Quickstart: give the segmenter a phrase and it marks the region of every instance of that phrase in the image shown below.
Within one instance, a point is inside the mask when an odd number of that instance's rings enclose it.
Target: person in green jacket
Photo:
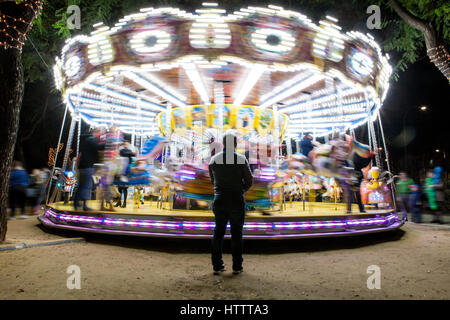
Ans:
[[[442,204],[443,200],[442,194],[443,196],[442,188],[443,190],[443,185],[441,181],[440,182],[440,177],[435,174],[436,173],[431,170],[427,172],[427,176],[425,180],[425,193],[428,199],[429,207],[432,211],[434,217],[432,223],[442,223],[441,218],[441,209],[439,204],[443,205]]]
[[[409,196],[411,192],[411,190],[410,186],[415,184],[414,183],[413,179],[409,178],[406,172],[400,172],[399,176],[400,178],[396,185],[396,188],[400,202],[402,210],[405,213],[409,211]]]
[[[425,180],[425,190],[428,200],[430,209],[435,210],[439,209],[438,208],[436,200],[436,194],[433,186],[434,184],[434,173],[431,171],[427,171],[427,176]]]

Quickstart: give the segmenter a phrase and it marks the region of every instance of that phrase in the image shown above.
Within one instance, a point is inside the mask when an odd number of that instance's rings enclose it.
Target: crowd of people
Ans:
[[[108,130],[104,130],[100,128],[95,129],[81,138],[78,172],[78,185],[73,198],[73,205],[76,210],[81,209],[88,212],[92,209],[87,206],[87,200],[96,199],[101,201],[102,210],[114,211],[113,207],[120,207],[124,208],[127,206],[128,190],[129,185],[134,185],[135,191],[141,195],[142,187],[137,183],[127,180],[131,177],[140,181],[142,180],[143,184],[149,184],[148,176],[145,165],[146,161],[146,156],[139,154],[138,150],[128,141],[125,140],[121,132],[112,127]],[[94,165],[102,161],[102,165],[97,171]],[[94,189],[95,196],[92,195]]]
[[[424,180],[422,185],[416,184],[412,178],[408,177],[407,172],[401,172],[399,175],[399,179],[396,184],[397,198],[400,209],[405,213],[411,213],[413,222],[418,223],[422,223],[422,213],[424,206],[424,201],[427,200],[429,209],[433,215],[432,223],[443,223],[442,216],[445,202],[444,185],[441,176],[441,167],[437,167],[433,170],[427,171],[425,180]]]
[[[9,195],[9,205],[10,211],[9,220],[16,220],[16,209],[20,209],[20,213],[19,218],[27,218],[28,216],[26,211],[26,207],[29,206],[32,208],[31,213],[35,215],[39,214],[40,206],[45,200],[47,183],[50,176],[50,170],[46,168],[38,169],[33,169],[30,175],[24,168],[23,165],[20,161],[14,161],[11,169]]]

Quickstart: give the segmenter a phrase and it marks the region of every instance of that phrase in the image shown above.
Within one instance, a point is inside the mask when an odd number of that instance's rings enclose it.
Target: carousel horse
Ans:
[[[328,178],[336,177],[339,178],[349,180],[348,182],[352,184],[355,183],[354,178],[355,173],[353,169],[351,161],[346,161],[346,164],[333,158],[333,146],[328,144],[323,144],[316,146],[313,150],[313,158],[312,162],[314,171],[316,175]],[[359,142],[350,136],[346,135],[345,137],[348,155],[355,153],[362,158],[369,158],[374,154],[370,151],[370,147]]]
[[[206,165],[185,164],[179,169],[181,170],[176,171],[175,177],[182,191],[181,195],[186,198],[198,200],[208,201],[212,201],[214,197],[214,191],[213,186],[211,182],[208,169],[207,169]]]
[[[76,183],[73,172],[70,171],[70,174],[65,172],[60,168],[55,168],[53,173],[53,177],[51,177],[51,180],[53,180],[54,186],[51,196],[49,198],[49,203],[56,202],[54,201],[59,201],[59,192],[61,189],[65,192],[72,192],[74,187]]]
[[[287,160],[282,162],[281,168],[290,176],[294,176],[298,174],[299,173],[307,173],[305,174],[315,175],[312,165],[308,157],[305,156],[301,154],[291,154]]]
[[[280,201],[282,200],[283,194],[274,192],[275,189],[281,189],[283,187],[284,183],[281,172],[275,170],[267,167],[263,167],[254,171],[253,176],[253,183],[251,188],[246,192],[245,197],[246,203],[248,207],[254,208],[265,213],[264,209],[270,208],[273,204],[273,202]],[[272,198],[270,195],[272,189]]]
[[[332,178],[328,178],[324,179],[323,184],[326,188],[326,192],[321,195],[323,199],[328,198],[333,201],[335,200],[333,199],[340,200],[341,198],[342,189],[337,182],[336,179]]]
[[[302,190],[300,185],[295,177],[292,177],[286,182],[285,187],[285,198],[289,200],[292,203],[293,200],[296,200],[301,199],[302,195]]]
[[[68,204],[67,203],[71,196],[77,181],[75,177],[74,172],[70,171],[66,171],[64,174],[64,176],[63,189],[67,196],[64,197],[64,204]]]
[[[315,175],[324,177],[329,178],[333,177],[346,178],[350,177],[351,168],[343,165],[338,161],[332,157],[332,145],[323,144],[314,148],[314,157],[312,162],[313,168]]]

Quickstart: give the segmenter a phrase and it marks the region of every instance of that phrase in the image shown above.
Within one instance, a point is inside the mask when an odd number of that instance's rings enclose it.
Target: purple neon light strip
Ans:
[[[205,221],[200,222],[194,221],[186,221],[182,222],[168,221],[156,221],[148,220],[104,218],[77,216],[56,213],[48,209],[45,215],[64,222],[86,223],[111,226],[123,226],[149,228],[188,230],[214,230],[215,222]],[[398,220],[398,215],[392,214],[386,217],[382,217],[363,219],[340,220],[330,221],[322,221],[300,222],[295,221],[287,222],[246,222],[244,225],[244,231],[259,231],[282,230],[303,230],[316,229],[339,228],[382,225],[390,224],[394,220]]]
[[[48,226],[59,228],[83,231],[88,232],[95,232],[114,234],[128,234],[158,237],[195,238],[210,238],[211,234],[198,234],[176,233],[149,232],[145,231],[130,231],[122,230],[100,229],[77,226],[65,225],[59,225],[54,223],[47,218],[43,217],[40,217],[41,222]],[[287,234],[266,234],[262,235],[254,234],[244,234],[244,238],[262,239],[273,238],[292,238],[315,237],[319,236],[321,237],[341,235],[346,235],[341,231],[337,232],[309,233],[293,234],[295,233]],[[351,235],[385,231],[397,228],[401,226],[404,223],[400,220],[387,226],[369,229],[357,230],[351,230]],[[230,238],[230,234],[225,234],[225,238]]]

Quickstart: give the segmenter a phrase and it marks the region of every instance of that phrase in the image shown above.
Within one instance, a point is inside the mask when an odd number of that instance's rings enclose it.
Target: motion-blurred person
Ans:
[[[334,159],[335,165],[338,171],[342,171],[345,167],[349,167],[349,159],[350,147],[346,140],[346,135],[335,132],[332,139],[329,143],[331,147],[330,158]],[[346,178],[337,178],[344,192],[344,196],[346,200],[347,204],[347,213],[352,213],[352,202],[354,194],[352,188],[352,187]],[[364,208],[361,203],[360,194],[359,195],[359,199],[357,199],[360,211],[364,213]]]
[[[436,178],[436,173],[431,170],[427,172],[427,176],[425,180],[425,192],[428,199],[429,207],[432,211],[434,217],[433,218],[432,223],[442,223],[441,217],[442,213],[441,211],[444,199],[443,188],[443,184],[439,177]]]
[[[33,169],[33,170],[29,177],[30,177],[30,185],[27,190],[27,196],[29,199],[33,210],[32,213],[34,214],[38,214],[39,212],[40,199],[40,195],[43,183],[42,177],[41,173],[39,169]]]
[[[366,158],[360,156],[355,152],[353,156],[353,163],[354,169],[356,173],[356,180],[352,188],[352,194],[356,199],[359,209],[361,213],[365,212],[364,206],[362,203],[360,188],[361,190],[361,184],[364,179],[364,172],[361,170],[366,167],[370,164],[372,158],[375,154],[370,152],[370,156]],[[348,205],[347,209],[351,211],[351,205],[353,199],[349,198]]]
[[[113,194],[111,188],[114,178],[118,174],[116,161],[120,153],[119,149],[123,142],[123,133],[119,131],[116,126],[111,126],[106,133],[105,141],[104,154],[104,164],[101,171],[101,177],[100,181],[101,191],[101,199],[100,197],[102,211],[114,211],[112,202]]]
[[[337,166],[338,167],[348,166],[347,161],[349,159],[350,147],[346,140],[346,135],[344,134],[340,134],[337,132],[333,135],[333,139],[328,143],[331,145],[331,150],[330,157],[334,159]]]
[[[396,188],[402,211],[405,213],[409,212],[409,199],[411,191],[410,186],[414,184],[414,181],[410,178],[408,176],[406,172],[400,172],[399,177],[399,179],[396,185]]]
[[[39,213],[40,206],[46,199],[46,191],[50,178],[51,173],[49,169],[47,168],[43,168],[40,170],[41,180],[42,181],[41,188],[39,194],[38,200],[37,201],[37,205],[34,211],[36,215],[37,214]]]
[[[224,149],[212,158],[209,165],[209,170],[211,182],[214,186],[214,201],[212,207],[215,217],[215,228],[212,243],[212,261],[214,273],[216,275],[225,270],[222,257],[223,239],[225,234],[228,221],[230,222],[232,255],[233,259],[233,274],[238,274],[243,271],[242,264],[243,260],[242,255],[243,247],[242,232],[245,216],[245,205],[244,194],[252,185],[253,179],[248,162],[244,156],[236,153],[237,139],[235,135],[229,133],[224,135],[223,140]]]
[[[30,180],[28,174],[23,167],[21,161],[14,161],[10,176],[9,199],[11,211],[9,220],[15,220],[15,211],[16,207],[21,207],[21,214],[20,218],[26,218],[25,211],[25,206],[27,197],[26,194],[26,190],[30,184]]]
[[[410,190],[411,190],[409,198],[409,207],[411,211],[412,215],[412,222],[416,223],[420,223],[422,222],[421,211],[421,194],[419,185],[413,184],[414,185],[410,185]]]
[[[80,149],[78,171],[79,175],[78,180],[78,187],[74,199],[74,206],[75,210],[78,210],[80,201],[83,201],[83,210],[87,211],[92,209],[87,207],[87,201],[91,199],[91,195],[93,184],[94,165],[98,160],[98,154],[100,150],[104,150],[105,145],[98,142],[98,138],[101,133],[100,129],[94,129],[93,132],[83,136],[80,145]]]
[[[120,156],[123,157],[128,158],[128,161],[127,166],[129,166],[132,162],[133,157],[137,156],[136,155],[131,149],[128,141],[124,141],[120,150]],[[128,194],[128,187],[126,186],[118,186],[119,198],[118,202],[115,204],[115,208],[120,206],[123,208],[127,207],[126,206],[126,202]],[[122,200],[122,195],[123,197],[123,203]]]
[[[300,151],[304,156],[308,157],[308,154],[313,150],[314,146],[313,141],[312,143],[313,138],[310,132],[307,132],[304,136],[302,140],[300,142]]]
[[[254,170],[258,168],[258,146],[256,142],[250,141],[249,144],[249,148],[244,154],[246,158],[249,163],[250,168],[252,173],[254,173]]]
[[[435,218],[437,223],[443,223],[442,218],[442,212],[444,207],[445,201],[444,183],[443,183],[441,175],[442,171],[442,168],[438,166],[434,170],[434,183],[433,187],[435,188],[436,195],[436,199],[438,207]]]

